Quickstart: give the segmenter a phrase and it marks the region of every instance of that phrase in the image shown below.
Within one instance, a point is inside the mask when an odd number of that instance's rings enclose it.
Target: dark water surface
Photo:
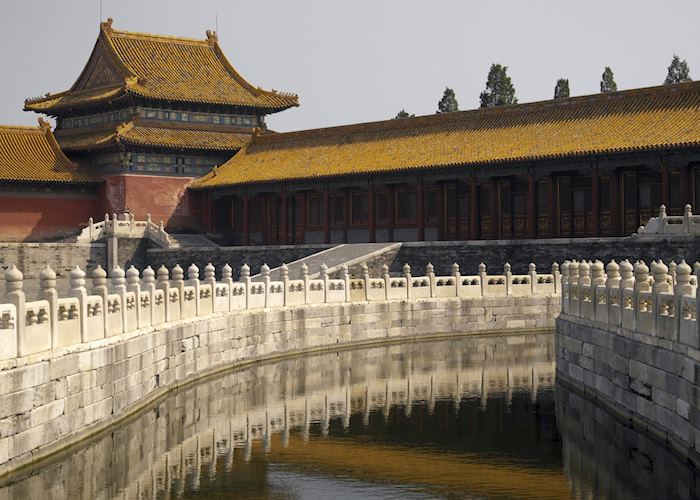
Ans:
[[[6,480],[0,491],[0,499],[155,499],[178,498],[209,499],[240,498],[308,499],[325,498],[538,498],[692,498],[697,486],[696,471],[659,445],[617,421],[595,405],[555,383],[553,334],[470,337],[457,340],[402,344],[315,355],[259,365],[231,373],[174,394],[161,403],[64,457]]]

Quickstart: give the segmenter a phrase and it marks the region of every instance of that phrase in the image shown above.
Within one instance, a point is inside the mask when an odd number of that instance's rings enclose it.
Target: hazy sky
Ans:
[[[113,17],[116,29],[204,38],[205,29],[214,29],[218,13],[219,41],[232,64],[254,85],[298,93],[302,107],[268,117],[269,127],[282,131],[392,118],[401,108],[415,114],[432,114],[446,86],[454,87],[461,109],[476,108],[491,62],[507,64],[520,102],[550,99],[557,77],[569,77],[572,96],[598,92],[601,73],[606,65],[612,66],[619,90],[661,84],[674,52],[689,62],[692,77],[700,80],[700,0],[598,0],[572,1],[529,0],[471,1],[355,0],[343,2],[328,0],[103,0],[102,18]],[[89,56],[98,33],[99,0],[0,0],[0,124],[35,124],[36,115],[21,111],[24,98],[65,90],[75,81]]]

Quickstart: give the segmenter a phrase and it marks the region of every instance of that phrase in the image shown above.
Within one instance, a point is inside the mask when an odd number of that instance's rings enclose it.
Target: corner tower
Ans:
[[[189,203],[184,197],[185,187],[193,178],[200,177],[228,159],[246,144],[255,130],[266,131],[265,116],[299,105],[296,95],[263,90],[248,83],[230,64],[220,48],[215,32],[208,31],[205,39],[191,39],[114,30],[110,19],[100,24],[100,32],[92,53],[83,71],[68,91],[25,100],[25,109],[56,117],[55,135],[61,147],[72,159],[93,167],[107,177],[106,208],[109,212],[127,210],[141,215],[148,212],[169,222],[171,227],[186,226],[191,215]]]

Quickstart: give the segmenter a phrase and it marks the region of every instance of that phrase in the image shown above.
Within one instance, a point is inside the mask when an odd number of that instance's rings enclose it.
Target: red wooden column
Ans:
[[[229,229],[232,230],[234,229],[235,213],[235,197],[231,195],[230,200],[230,225]]]
[[[418,241],[425,241],[425,210],[424,193],[425,189],[423,183],[419,182],[416,189],[417,190],[417,194],[416,198],[417,202],[417,221],[418,237]]]
[[[691,199],[690,178],[690,174],[688,165],[682,165],[680,169],[680,184],[681,206],[682,209],[686,204],[691,204]]]
[[[478,239],[478,212],[479,208],[478,191],[478,187],[476,177],[472,176],[470,180],[470,212],[469,216],[470,226],[470,239],[474,240]]]
[[[498,231],[501,224],[500,218],[498,217],[497,202],[497,190],[498,186],[496,181],[492,179],[488,182],[490,182],[490,214],[492,223],[491,224],[491,239],[497,239]]]
[[[388,205],[388,241],[393,242],[394,240],[394,227],[396,218],[394,213],[396,212],[395,207],[396,200],[394,187],[387,187]]]
[[[368,216],[369,220],[368,239],[370,243],[376,243],[376,219],[375,196],[375,192],[374,187],[370,184],[368,191]]]
[[[592,189],[591,193],[592,209],[592,217],[593,221],[592,234],[595,238],[600,235],[600,190],[599,169],[597,165],[592,167]]]
[[[622,219],[620,189],[620,176],[616,170],[610,174],[610,197],[612,228],[613,235],[621,235]]]
[[[248,194],[244,192],[243,197],[243,241],[246,246],[250,244],[250,239],[249,216],[249,203]]]
[[[306,231],[308,218],[308,212],[307,193],[301,193],[298,197],[299,205],[298,209],[300,212],[300,220],[299,224],[300,228],[299,232],[300,234],[300,241],[295,240],[295,244],[305,244]]]
[[[216,206],[214,201],[210,195],[207,201],[208,201],[207,205],[210,213],[209,224],[209,232],[212,233],[216,231]]]
[[[668,164],[667,162],[664,162],[661,173],[662,173],[661,203],[665,205],[668,209],[670,202],[670,174]]]
[[[556,208],[556,203],[555,180],[551,173],[547,178],[547,213],[549,236],[553,238],[557,235],[558,218]]]
[[[536,204],[536,187],[534,171],[530,170],[528,174],[528,191],[527,208],[528,212],[527,217],[527,233],[529,238],[534,239],[536,236],[537,223]]]
[[[329,189],[325,188],[323,193],[324,215],[324,243],[329,244],[330,242],[330,198]]]
[[[286,192],[281,193],[281,213],[280,230],[280,234],[279,243],[283,245],[287,243],[288,219],[287,196]]]

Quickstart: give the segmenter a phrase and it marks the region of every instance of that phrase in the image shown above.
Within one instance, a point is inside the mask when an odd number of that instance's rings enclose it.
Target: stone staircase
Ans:
[[[175,234],[169,233],[170,243],[169,248],[212,248],[220,246],[202,234]]]
[[[386,243],[342,244],[316,253],[288,264],[289,274],[289,279],[299,279],[302,275],[302,267],[305,263],[308,268],[310,278],[317,278],[320,274],[320,268],[322,264],[326,264],[330,275],[339,271],[344,264],[350,267],[378,258],[389,252],[397,252],[402,243]],[[270,280],[275,281],[281,280],[281,266],[270,270]],[[254,281],[262,281],[261,275],[257,274],[250,278]]]

